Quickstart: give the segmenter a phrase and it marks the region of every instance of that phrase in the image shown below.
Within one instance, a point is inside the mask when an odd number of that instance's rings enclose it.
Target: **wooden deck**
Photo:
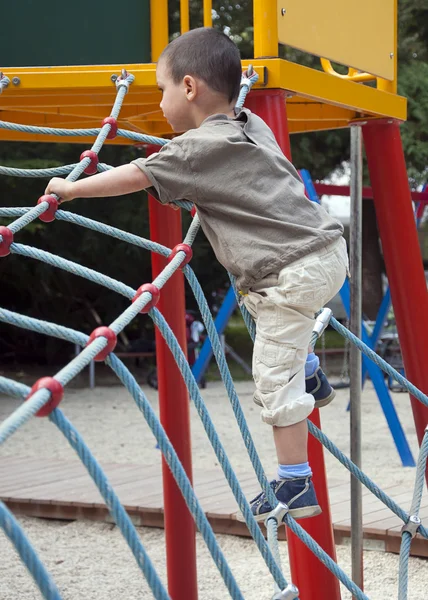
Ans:
[[[73,519],[112,520],[95,485],[80,462],[26,458],[3,457],[0,462],[0,498],[16,514],[56,519]],[[130,464],[102,464],[103,468],[120,499],[135,524],[142,526],[163,527],[163,506],[161,473],[159,467],[146,467]],[[249,536],[246,524],[237,520],[237,504],[220,469],[214,469],[208,472],[194,472],[196,494],[215,532]],[[363,487],[363,502],[365,547],[392,552],[399,552],[401,521]],[[336,543],[348,543],[350,534],[350,515],[349,482],[348,478],[341,480],[329,480],[330,500]],[[402,486],[392,485],[384,490],[407,511],[410,507],[412,490],[403,490]],[[254,475],[241,475],[237,474],[246,497],[257,492],[258,487]],[[412,556],[428,557],[428,541],[417,535],[412,544]],[[422,521],[428,519],[428,497],[425,493],[420,513]],[[280,538],[285,539],[285,528],[280,529]]]

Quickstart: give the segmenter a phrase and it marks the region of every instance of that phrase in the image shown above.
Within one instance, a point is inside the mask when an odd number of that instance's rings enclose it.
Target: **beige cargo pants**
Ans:
[[[305,364],[314,323],[314,315],[340,290],[348,271],[348,259],[345,239],[341,239],[320,250],[294,262],[282,269],[278,276],[268,277],[252,288],[244,298],[244,304],[256,322],[256,336],[253,354],[253,376],[256,387],[254,402],[262,407],[261,420],[270,425],[282,427],[293,425],[307,418],[314,408],[314,398],[305,392]]]

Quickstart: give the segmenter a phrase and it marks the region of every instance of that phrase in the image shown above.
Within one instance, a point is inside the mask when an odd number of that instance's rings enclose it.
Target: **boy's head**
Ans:
[[[204,108],[209,112],[219,106],[232,108],[239,95],[242,70],[239,51],[235,44],[224,34],[210,28],[199,28],[190,31],[172,41],[165,49],[159,59],[157,70],[158,85],[163,92],[161,107],[166,117],[175,131],[183,131],[195,126],[191,118],[186,121],[186,113],[195,109],[204,112]]]

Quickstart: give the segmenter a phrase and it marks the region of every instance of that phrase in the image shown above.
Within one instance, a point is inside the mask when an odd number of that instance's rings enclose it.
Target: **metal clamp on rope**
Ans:
[[[253,66],[250,64],[247,70],[242,73],[241,83],[240,86],[241,88],[245,86],[247,86],[249,90],[250,89],[253,83],[251,79],[250,79],[254,74]]]
[[[316,333],[319,338],[323,333],[327,327],[329,323],[332,316],[332,310],[328,308],[325,308],[317,315],[315,325],[313,329],[313,333]]]
[[[281,524],[284,518],[288,513],[289,509],[288,505],[284,504],[285,503],[278,502],[277,506],[270,512],[265,522],[266,527],[267,527],[267,523],[270,519],[274,519],[279,524]]]
[[[421,526],[421,519],[416,515],[411,515],[408,522],[402,527],[401,533],[407,532],[410,533],[413,539],[416,535],[420,526]]]
[[[128,78],[128,74],[126,70],[122,68],[121,76],[116,79],[115,83],[117,90],[121,87],[126,87],[126,91],[130,90],[129,89],[130,84],[132,81]]]
[[[252,63],[251,65],[250,63],[247,70],[243,72],[242,76],[245,78],[251,78],[255,73]]]
[[[1,72],[0,73],[0,94],[2,93],[3,89],[7,87],[9,85],[10,81],[8,77],[6,76]]]
[[[284,590],[277,593],[272,597],[272,600],[297,600],[299,596],[299,592],[298,588],[294,585],[293,584],[289,584]]]

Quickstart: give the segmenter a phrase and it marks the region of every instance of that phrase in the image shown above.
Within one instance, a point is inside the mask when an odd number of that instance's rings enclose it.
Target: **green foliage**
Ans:
[[[225,32],[229,35],[239,47],[242,58],[249,58],[253,56],[253,4],[252,0],[243,0],[239,2],[213,0],[213,27]],[[179,10],[180,0],[170,0],[168,4],[170,17],[169,28],[171,38],[176,37],[180,31],[180,14]],[[190,22],[191,28],[194,28],[203,26],[203,16],[201,8],[202,4],[201,0],[190,0]]]
[[[428,7],[425,0],[399,0],[399,46],[398,57],[399,63],[398,90],[400,94],[408,98],[408,120],[402,127],[403,146],[406,158],[410,182],[413,188],[426,182],[428,161],[428,63]]]

